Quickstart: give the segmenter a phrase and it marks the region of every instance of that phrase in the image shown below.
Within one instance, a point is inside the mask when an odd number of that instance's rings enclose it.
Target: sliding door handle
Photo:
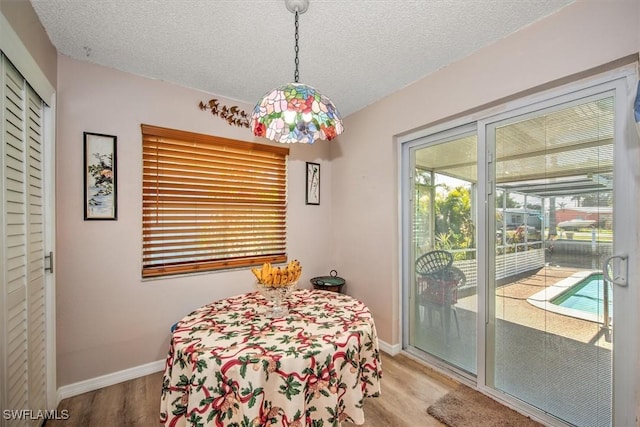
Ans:
[[[606,280],[616,285],[625,287],[628,286],[628,267],[627,263],[628,259],[628,254],[622,254],[620,255],[613,255],[608,257],[603,264],[603,274]],[[611,262],[617,259],[618,263],[613,263]],[[611,269],[612,275],[609,272]]]
[[[46,254],[44,258],[45,260],[45,264],[49,263],[47,264],[49,265],[45,265],[45,272],[53,273],[53,263],[54,265],[53,253],[51,250],[47,256]]]

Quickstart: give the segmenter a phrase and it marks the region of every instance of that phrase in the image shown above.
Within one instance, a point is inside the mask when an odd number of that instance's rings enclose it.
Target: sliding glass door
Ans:
[[[614,249],[613,217],[614,203],[614,98],[612,93],[603,93],[493,123],[487,127],[487,146],[492,187],[489,191],[489,215],[495,230],[495,239],[490,240],[492,273],[489,282],[489,321],[487,327],[487,385],[516,398],[571,424],[582,426],[606,426],[611,424],[613,328],[614,323],[613,294],[616,290],[603,276],[602,264]]]
[[[446,370],[479,389],[549,424],[591,426],[627,425],[635,423],[635,384],[638,348],[638,306],[637,273],[638,233],[637,178],[640,174],[639,138],[629,114],[633,73],[628,70],[598,82],[505,107],[501,113],[461,125],[445,127],[404,140],[402,153],[403,267],[403,349]]]
[[[475,132],[461,130],[418,141],[409,151],[411,175],[410,181],[411,195],[411,236],[408,296],[409,319],[407,324],[408,344],[412,349],[455,367],[465,373],[476,374],[477,264],[476,258],[477,162],[477,140]]]

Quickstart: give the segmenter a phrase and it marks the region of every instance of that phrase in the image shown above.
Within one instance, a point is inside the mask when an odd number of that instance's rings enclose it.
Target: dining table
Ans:
[[[317,427],[340,426],[344,421],[358,425],[364,423],[364,398],[379,397],[381,389],[382,368],[375,325],[371,312],[363,302],[351,296],[323,290],[299,289],[292,292],[286,300],[288,315],[272,319],[266,313],[269,303],[260,292],[251,292],[215,301],[200,307],[180,320],[173,331],[164,370],[161,397],[160,423],[166,426],[230,426],[247,427],[270,426],[296,427],[309,426]]]

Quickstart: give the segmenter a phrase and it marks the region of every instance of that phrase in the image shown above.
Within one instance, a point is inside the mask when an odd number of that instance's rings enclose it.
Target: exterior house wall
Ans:
[[[596,224],[600,224],[601,227],[607,224],[611,226],[612,212],[588,212],[582,211],[578,209],[576,210],[564,208],[565,209],[556,210],[556,224],[564,221],[568,221],[576,219],[583,220],[592,220],[596,221]]]

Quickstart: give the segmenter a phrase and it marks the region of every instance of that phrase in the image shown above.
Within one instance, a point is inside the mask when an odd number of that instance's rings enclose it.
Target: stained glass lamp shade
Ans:
[[[343,132],[342,119],[337,109],[331,100],[312,87],[298,82],[298,22],[299,14],[304,13],[308,7],[308,0],[284,0],[288,10],[295,14],[295,64],[294,83],[290,83],[267,92],[254,108],[251,116],[250,127],[254,135],[282,143],[312,143],[319,139],[331,140]]]
[[[343,125],[339,112],[331,100],[312,87],[298,83],[290,83],[268,92],[255,107],[252,113],[250,127],[255,135],[282,143],[312,143],[318,139],[332,140],[343,131]]]

